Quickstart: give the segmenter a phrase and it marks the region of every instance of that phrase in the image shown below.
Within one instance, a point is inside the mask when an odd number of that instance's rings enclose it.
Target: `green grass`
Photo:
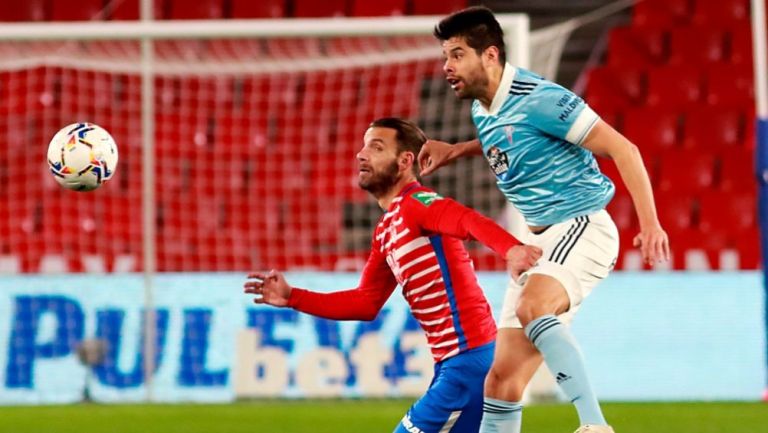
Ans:
[[[390,433],[411,402],[402,400],[335,401],[263,401],[218,405],[94,405],[11,407],[0,407],[0,433],[261,433]],[[768,433],[768,403],[615,403],[604,405],[604,412],[619,433]],[[525,408],[523,433],[569,433],[576,429],[577,419],[571,405],[538,405]]]

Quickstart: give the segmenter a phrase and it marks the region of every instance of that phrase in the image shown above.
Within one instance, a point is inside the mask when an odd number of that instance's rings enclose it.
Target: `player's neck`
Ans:
[[[488,84],[486,87],[485,95],[478,99],[486,110],[489,110],[491,105],[500,85],[502,78],[504,69],[504,65],[492,65],[488,71]]]
[[[386,211],[390,206],[392,202],[396,197],[400,195],[404,188],[417,180],[413,175],[409,175],[402,178],[387,191],[380,196],[376,197],[378,203],[381,208]]]

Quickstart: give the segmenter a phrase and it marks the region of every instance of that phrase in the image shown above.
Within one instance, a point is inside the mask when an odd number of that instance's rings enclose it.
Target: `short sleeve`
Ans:
[[[583,99],[569,90],[557,84],[545,81],[538,86],[535,91],[531,93],[527,106],[528,116],[532,126],[548,134],[580,146],[588,134],[600,118],[586,103]]]

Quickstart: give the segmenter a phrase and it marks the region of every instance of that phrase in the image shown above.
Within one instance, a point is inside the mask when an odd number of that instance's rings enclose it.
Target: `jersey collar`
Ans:
[[[481,107],[488,115],[496,115],[498,113],[509,94],[510,89],[516,73],[516,69],[508,63],[505,63],[500,83],[495,95],[489,108],[489,110],[485,110],[481,103]]]
[[[419,187],[422,185],[417,181],[413,181],[404,187],[400,192],[397,197],[402,197],[404,196],[414,189]]]

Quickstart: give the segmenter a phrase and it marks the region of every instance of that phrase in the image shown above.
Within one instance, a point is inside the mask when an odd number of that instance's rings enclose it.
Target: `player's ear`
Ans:
[[[486,48],[483,52],[483,58],[490,63],[499,63],[499,52],[498,47],[497,47],[493,45]]]
[[[402,152],[399,158],[399,164],[401,170],[407,170],[411,168],[416,162],[416,158],[414,152],[405,151],[407,152]]]

